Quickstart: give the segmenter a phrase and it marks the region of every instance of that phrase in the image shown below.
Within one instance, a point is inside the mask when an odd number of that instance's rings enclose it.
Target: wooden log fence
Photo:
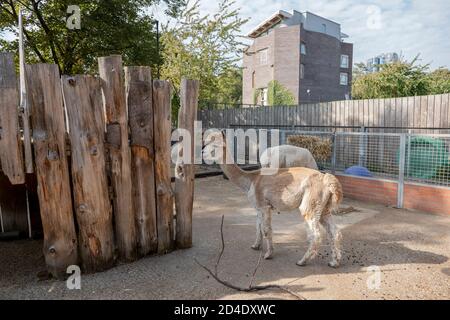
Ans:
[[[25,66],[27,98],[30,113],[34,160],[34,170],[37,180],[37,190],[44,237],[43,251],[49,272],[56,277],[64,277],[69,266],[78,265],[87,273],[106,270],[119,261],[132,261],[147,255],[168,253],[176,248],[192,247],[193,167],[186,164],[185,169],[187,180],[178,183],[175,194],[171,181],[171,85],[168,81],[152,80],[150,67],[123,67],[121,56],[99,57],[99,76],[81,75],[60,77],[57,65],[39,64]],[[19,121],[20,107],[13,55],[0,53],[0,134],[1,186],[15,184],[17,188],[25,188],[25,176],[23,124]],[[0,191],[0,217],[7,227],[26,224],[26,216],[15,203],[24,203],[24,196],[11,186]],[[198,81],[183,80],[180,125],[192,132],[198,100]],[[175,202],[179,222],[175,214]]]

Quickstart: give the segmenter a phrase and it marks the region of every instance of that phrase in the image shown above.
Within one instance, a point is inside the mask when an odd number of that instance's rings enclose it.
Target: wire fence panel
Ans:
[[[406,142],[405,178],[406,181],[411,181],[415,182],[439,185],[446,186],[450,186],[450,135],[407,135]]]

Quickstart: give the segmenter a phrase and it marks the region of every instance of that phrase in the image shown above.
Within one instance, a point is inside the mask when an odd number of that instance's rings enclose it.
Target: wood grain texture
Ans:
[[[176,244],[177,248],[188,248],[192,247],[192,220],[194,189],[195,171],[194,160],[194,123],[196,119],[198,105],[199,87],[199,82],[194,80],[189,80],[183,79],[181,85],[181,107],[179,111],[178,128],[183,129],[190,135],[183,138],[183,142],[189,139],[190,150],[183,150],[181,157],[182,161],[177,163],[183,175],[177,177],[175,181],[176,224]],[[184,154],[188,151],[190,153]]]
[[[157,218],[158,240],[158,253],[162,254],[173,250],[173,206],[174,202],[171,184],[171,175],[170,171],[171,155],[171,86],[169,82],[165,81],[153,81],[154,130],[155,152],[155,173]]]
[[[99,79],[89,76],[78,76],[72,77],[64,76],[62,80],[64,96],[70,131],[72,167],[72,178],[74,198],[74,203],[79,230],[79,251],[84,272],[98,272],[111,268],[114,262],[114,240],[111,203],[109,198],[105,159],[104,130],[105,126],[101,86]]]
[[[17,81],[14,62],[14,55],[11,53],[0,53],[0,159],[1,169],[9,179],[11,183],[15,185],[25,183],[24,163],[23,159],[19,128],[19,114],[18,110],[19,102],[17,87]]]
[[[137,230],[138,255],[142,256],[156,252],[158,247],[157,232],[155,179],[153,130],[154,126],[152,94],[152,86],[151,69],[148,67],[126,67],[125,74],[127,92],[128,114],[131,133],[131,139],[133,199],[133,204],[135,211]]]
[[[108,149],[110,160],[110,173],[112,186],[114,194],[113,201],[115,224],[115,230],[117,246],[120,259],[124,261],[133,261],[137,259],[137,237],[135,220],[135,216],[133,208],[131,172],[131,153],[129,145],[129,139],[126,106],[126,100],[123,71],[122,60],[121,55],[98,58],[99,66],[99,71],[104,95],[106,116]]]
[[[77,239],[72,210],[72,202],[69,177],[69,172],[65,147],[65,129],[63,103],[60,78],[57,65],[37,64],[37,65],[26,65],[27,83],[30,101],[33,132],[34,148],[39,201],[44,233],[44,255],[49,271],[56,277],[64,276],[68,266],[77,264],[78,260],[77,247]]]

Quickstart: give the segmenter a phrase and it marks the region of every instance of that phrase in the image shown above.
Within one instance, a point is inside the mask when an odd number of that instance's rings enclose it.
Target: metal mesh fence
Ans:
[[[281,134],[280,144],[288,143],[289,137],[297,135],[306,136],[314,136],[324,139],[331,139],[333,148],[331,156],[326,160],[318,161],[319,168],[323,170],[335,171],[351,175],[398,180],[402,178],[406,181],[445,186],[450,186],[450,135],[428,134],[398,134],[341,132],[337,133],[298,131],[286,131]]]

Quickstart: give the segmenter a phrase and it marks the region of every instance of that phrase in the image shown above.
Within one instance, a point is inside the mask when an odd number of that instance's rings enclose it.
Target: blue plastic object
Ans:
[[[347,169],[346,169],[344,173],[348,175],[358,176],[365,177],[373,177],[372,173],[366,168],[365,167],[357,166],[353,166]]]

